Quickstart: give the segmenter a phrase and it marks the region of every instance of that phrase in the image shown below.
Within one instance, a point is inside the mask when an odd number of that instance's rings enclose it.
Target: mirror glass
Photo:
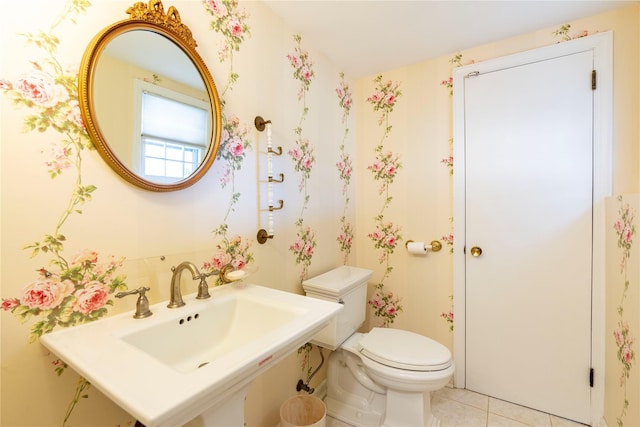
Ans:
[[[170,191],[185,188],[201,178],[214,160],[220,137],[220,106],[214,83],[205,65],[194,49],[195,41],[184,38],[159,23],[132,20],[119,22],[98,34],[87,50],[81,67],[80,90],[82,97],[81,107],[87,128],[100,154],[115,171],[128,181],[145,189],[156,191]],[[182,26],[176,11],[172,6],[169,17]],[[159,0],[151,1],[149,8],[162,7]]]

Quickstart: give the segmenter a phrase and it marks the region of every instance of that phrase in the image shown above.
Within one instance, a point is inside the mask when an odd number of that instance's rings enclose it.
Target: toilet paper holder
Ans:
[[[436,240],[434,240],[430,242],[430,247],[425,244],[425,249],[434,252],[438,252],[442,249],[442,245],[440,241]],[[414,240],[407,240],[405,243],[405,248],[409,249],[408,248],[410,243],[414,243]]]

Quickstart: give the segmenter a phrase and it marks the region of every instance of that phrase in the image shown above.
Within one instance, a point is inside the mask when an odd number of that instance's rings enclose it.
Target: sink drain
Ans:
[[[210,363],[211,362],[205,362],[201,363],[199,366],[198,364],[198,369],[201,368]]]

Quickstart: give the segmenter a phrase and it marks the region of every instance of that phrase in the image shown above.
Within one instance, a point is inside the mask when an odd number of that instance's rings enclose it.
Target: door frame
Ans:
[[[454,237],[456,242],[466,242],[465,225],[465,161],[464,138],[465,134],[464,119],[465,76],[473,72],[484,73],[527,64],[590,50],[594,52],[594,68],[597,72],[597,88],[594,92],[593,105],[593,223],[592,306],[591,337],[592,367],[594,371],[594,385],[591,391],[591,424],[595,426],[601,422],[604,414],[605,334],[605,198],[612,194],[612,155],[613,135],[612,131],[613,89],[613,33],[609,31],[577,39],[456,68],[453,73],[453,118],[454,190]],[[454,244],[453,260],[454,304],[455,321],[454,336],[454,358],[456,369],[454,376],[454,387],[465,388],[466,382],[466,327],[465,266],[464,244]]]

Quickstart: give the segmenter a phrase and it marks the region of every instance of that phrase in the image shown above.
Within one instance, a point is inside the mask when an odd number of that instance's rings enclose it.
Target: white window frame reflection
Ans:
[[[134,151],[133,155],[138,174],[145,179],[158,183],[173,183],[185,179],[195,172],[204,157],[208,148],[209,122],[208,118],[209,106],[207,102],[198,99],[148,82],[136,80],[135,85],[135,107]],[[161,134],[146,134],[143,128],[143,99],[145,95],[155,96],[176,104],[193,107],[193,111],[204,117],[203,124],[196,130],[202,135],[199,139],[183,140],[182,135],[190,134],[194,130],[189,120],[179,120],[169,115],[165,118],[159,119],[164,123],[171,123],[173,127],[171,138]],[[181,130],[178,126],[189,126]]]

